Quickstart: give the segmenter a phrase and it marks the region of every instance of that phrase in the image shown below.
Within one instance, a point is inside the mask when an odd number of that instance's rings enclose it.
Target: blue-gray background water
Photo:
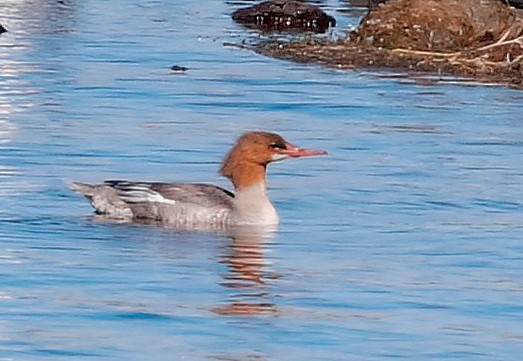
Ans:
[[[393,360],[516,360],[523,354],[523,92],[506,88],[450,80],[431,87],[399,72],[344,72],[271,59],[232,45],[257,34],[232,23],[229,13],[250,2],[145,0],[62,0],[4,1],[0,8],[0,22],[10,31],[0,36],[0,360]],[[208,182],[230,187],[216,172],[222,157],[240,133],[254,128],[278,132],[298,145],[328,149],[329,156],[272,164],[269,170],[269,191],[283,221],[272,237],[233,237],[217,234],[180,232],[156,227],[97,222],[87,202],[66,188],[70,180],[95,182],[110,178],[143,180]],[[357,24],[362,11],[351,11],[344,1],[327,1],[322,3],[341,25],[331,36],[341,36],[346,28]],[[186,73],[172,73],[173,64],[189,68]]]

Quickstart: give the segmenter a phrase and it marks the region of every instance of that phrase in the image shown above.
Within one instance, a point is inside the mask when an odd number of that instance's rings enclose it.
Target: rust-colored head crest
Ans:
[[[282,137],[274,133],[259,131],[252,131],[243,134],[237,141],[234,146],[225,157],[221,167],[220,172],[223,176],[230,178],[235,168],[246,165],[261,166],[265,168],[268,163],[274,160],[273,156],[277,148],[285,149],[287,143]]]
[[[252,131],[244,134],[239,138],[234,146],[225,157],[220,169],[220,173],[227,178],[231,179],[236,188],[247,186],[264,181],[266,167],[268,163],[289,158],[295,158],[327,154],[322,150],[300,148],[291,144],[286,141],[279,135],[274,133],[259,131]]]

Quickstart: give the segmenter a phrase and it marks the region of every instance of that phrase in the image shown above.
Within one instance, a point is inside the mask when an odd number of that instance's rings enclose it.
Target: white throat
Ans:
[[[279,218],[275,209],[268,197],[266,187],[264,182],[261,182],[241,189],[236,192],[234,202],[234,207],[232,217],[235,224],[279,224]]]

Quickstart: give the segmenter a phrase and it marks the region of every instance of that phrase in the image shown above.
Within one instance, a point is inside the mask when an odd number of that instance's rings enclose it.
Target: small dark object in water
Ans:
[[[287,1],[283,0],[273,0],[271,1],[265,1],[249,7],[236,10],[232,15],[233,20],[245,26],[265,30],[299,30],[312,31],[322,33],[326,31],[330,26],[335,27],[336,21],[333,17],[328,15],[316,6],[298,1],[292,0]]]
[[[188,68],[181,66],[175,65],[171,67],[171,70],[174,72],[185,72],[189,69]]]
[[[7,29],[0,24],[0,34],[5,33],[3,32],[7,32]]]

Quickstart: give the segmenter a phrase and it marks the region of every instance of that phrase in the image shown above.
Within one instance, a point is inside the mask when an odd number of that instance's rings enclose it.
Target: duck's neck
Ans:
[[[258,164],[250,163],[239,163],[234,165],[229,169],[231,169],[230,174],[227,174],[234,186],[236,191],[237,192],[250,187],[253,185],[263,183],[265,186],[266,166]]]
[[[234,203],[233,217],[236,224],[277,224],[279,220],[276,210],[268,198],[265,179],[265,166],[256,164],[247,164],[243,165],[238,165],[235,169],[230,178],[234,185],[236,191]]]

